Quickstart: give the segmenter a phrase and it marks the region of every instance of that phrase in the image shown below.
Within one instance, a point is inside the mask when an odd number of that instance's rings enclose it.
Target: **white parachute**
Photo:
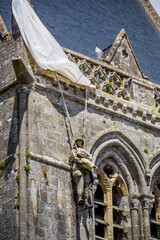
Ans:
[[[93,87],[91,83],[81,72],[75,63],[69,61],[66,55],[60,45],[42,23],[30,5],[27,0],[12,0],[12,11],[15,19],[17,23],[22,36],[25,43],[32,55],[38,65],[42,68],[46,70],[48,69],[59,73],[75,83],[77,83],[81,85]]]

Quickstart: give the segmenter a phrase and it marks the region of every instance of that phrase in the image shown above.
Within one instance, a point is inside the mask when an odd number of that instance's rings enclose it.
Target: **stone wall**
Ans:
[[[16,166],[16,160],[13,156],[11,157],[10,155],[10,161],[8,165],[5,169],[6,170],[0,171],[0,238],[3,239],[14,239],[14,240],[18,239],[18,226],[19,226],[16,211],[15,202],[17,202],[18,198],[17,197],[17,186],[16,177],[17,173]]]
[[[17,198],[17,181],[16,183],[17,167],[16,160],[13,156],[14,152],[15,153],[18,141],[18,114],[17,103],[15,97],[15,89],[1,95],[0,110],[0,124],[0,154],[1,159],[0,174],[0,189],[1,193],[0,202],[1,209],[0,216],[1,220],[0,231],[0,239],[16,239],[17,230],[18,226],[17,227],[16,212],[15,203],[18,199]],[[6,166],[3,168],[4,164]]]
[[[2,72],[0,95],[0,161],[0,175],[1,179],[0,186],[1,195],[0,202],[0,238],[5,239],[53,239],[57,240],[64,239],[72,240],[81,239],[85,240],[94,239],[95,231],[94,210],[83,210],[76,205],[76,194],[75,187],[70,174],[69,155],[74,142],[71,135],[56,77],[54,73],[40,69],[27,51],[21,38],[14,39],[7,34],[7,38],[1,39],[1,47],[2,57],[0,61]],[[76,62],[90,80],[95,85],[95,89],[87,89],[87,98],[86,148],[93,156],[93,161],[99,168],[99,175],[103,181],[100,180],[106,199],[110,205],[110,212],[112,212],[112,197],[107,199],[107,188],[114,184],[114,178],[122,176],[127,202],[127,214],[129,211],[128,232],[127,239],[141,239],[150,240],[149,211],[153,197],[151,187],[152,181],[159,168],[160,142],[159,135],[160,129],[159,124],[160,120],[159,111],[159,86],[152,83],[145,79],[137,78],[114,67],[66,49],[64,49],[70,59]],[[86,88],[72,83],[63,77],[59,75],[60,82],[70,116],[75,137],[81,137],[85,104]],[[110,165],[115,168],[117,174],[110,178],[104,172],[104,166]],[[107,91],[104,86],[109,82],[115,84],[114,92]],[[131,87],[125,88],[124,83],[131,81]],[[113,231],[113,222],[110,215],[110,227]],[[90,199],[93,200],[93,188],[90,192]],[[108,239],[113,239],[113,232]],[[125,93],[130,94],[127,98]]]
[[[25,54],[24,45],[22,46],[22,38],[15,40],[8,31],[4,38],[1,35],[0,46],[0,87],[0,161],[0,187],[1,191],[0,206],[1,206],[0,219],[1,224],[0,227],[0,239],[19,239],[19,213],[18,209],[19,201],[19,169],[19,132],[20,128],[19,115],[19,108],[17,90],[17,81],[12,63],[12,59]]]
[[[76,218],[76,212],[74,198],[72,188],[72,184],[69,171],[66,171],[57,167],[57,168],[49,164],[44,163],[40,163],[38,159],[31,159],[30,162],[31,170],[29,174],[28,181],[28,211],[29,237],[29,239],[58,239],[77,239],[76,226],[75,228]]]
[[[16,81],[14,71],[12,65],[12,56],[16,56],[18,53],[17,48],[17,44],[13,39],[3,43],[0,41],[0,67],[1,73],[0,80],[1,84],[0,91],[1,92],[0,99],[0,161],[0,189],[1,193],[0,202],[0,224],[0,239],[17,239],[19,226],[18,221],[18,213],[16,209],[15,204],[18,200],[18,188],[16,179],[18,166],[15,153],[19,151],[17,150],[18,140],[18,104],[16,94],[16,90],[14,86]],[[9,86],[12,87],[14,88],[9,88]]]
[[[67,120],[65,116],[62,99],[60,95],[56,93],[41,91],[43,90],[36,89],[34,92],[30,93],[29,102],[29,135],[30,151],[32,152],[62,160],[68,164],[68,160],[70,152],[70,146],[68,142],[68,133],[66,128]],[[144,152],[144,149],[147,148],[149,154],[159,148],[159,143],[157,140],[159,137],[159,133],[155,131],[150,130],[145,127],[141,126],[137,123],[133,123],[126,120],[121,120],[120,115],[116,114],[116,116],[110,114],[103,111],[103,108],[96,109],[89,106],[87,114],[86,145],[86,149],[90,151],[93,145],[103,134],[114,131],[118,131],[121,132],[131,140],[135,145],[144,158],[147,164],[147,156]],[[77,101],[73,101],[66,98],[66,101],[71,118],[72,127],[75,135],[75,137],[82,136],[83,117],[84,105]],[[69,133],[70,139],[74,142]]]
[[[124,165],[122,164],[121,169],[126,166],[131,175],[127,177],[126,173],[122,172],[128,180],[130,190],[129,191],[139,196],[149,192],[146,183],[145,175],[148,167],[148,163],[150,154],[159,150],[159,132],[142,125],[137,122],[133,122],[128,119],[122,119],[120,114],[118,112],[110,114],[104,111],[101,104],[95,106],[91,101],[92,101],[89,94],[87,117],[86,144],[86,150],[91,151],[93,154],[96,164],[100,166],[103,161],[104,155],[97,157],[95,152],[101,143],[112,140],[115,141],[112,148],[121,153],[124,159]],[[70,153],[70,144],[69,140],[72,140],[67,121],[64,113],[62,100],[57,88],[47,90],[45,85],[39,83],[33,92],[30,92],[29,101],[29,148],[31,152],[31,155],[37,154],[37,161],[41,161],[42,155],[46,159],[53,159],[63,165],[64,164],[68,165],[68,161]],[[67,91],[71,93],[65,96],[66,102],[71,118],[72,127],[76,137],[78,136],[82,136],[82,131],[84,104],[84,98],[85,90],[80,93],[84,96],[81,98],[75,95],[74,89]],[[39,163],[34,163],[33,170],[35,165],[37,166],[38,173],[35,173],[34,182],[38,177],[37,185],[33,184],[29,184],[31,193],[33,190],[33,192],[30,196],[35,195],[41,181],[46,181],[43,176],[42,169],[46,168],[48,172],[48,188],[46,183],[41,184],[41,191],[39,199],[43,199],[43,193],[45,196],[43,210],[48,209],[47,205],[52,213],[51,219],[55,217],[56,211],[52,205],[50,208],[50,203],[48,199],[50,199],[50,187],[52,188],[52,173],[58,174],[56,169],[49,166],[43,165],[43,168],[38,167]],[[122,144],[123,140],[128,148],[128,151],[131,146],[133,152],[139,156],[136,161],[120,146],[116,142],[118,138]],[[142,220],[143,211],[137,199],[133,206],[133,213],[135,207],[141,209],[138,214],[133,217],[139,216]],[[73,201],[72,188],[70,183],[70,188],[67,187],[68,194],[70,195],[70,204],[76,204]],[[84,227],[80,227],[80,232],[83,239],[89,239],[84,237],[86,234]],[[65,173],[63,178],[68,185],[68,174]],[[71,213],[75,215],[75,205],[70,208]],[[42,231],[42,236],[45,235],[50,227],[44,227],[46,231]],[[63,205],[63,210],[65,211],[66,207],[65,201],[58,206]],[[51,230],[55,237],[55,239],[59,239],[56,234],[55,230]],[[33,208],[37,209],[38,202],[35,202]],[[90,222],[88,229],[93,227],[93,223]],[[142,229],[139,233],[143,235],[143,227],[140,223]],[[31,175],[32,177],[32,166],[33,162],[31,160]],[[46,216],[48,216],[47,213],[42,218],[47,220]],[[135,229],[135,237],[139,236]],[[36,212],[32,211],[33,216],[36,216]],[[75,238],[71,234],[69,239]],[[107,146],[108,152],[110,148],[110,145]],[[48,189],[48,196],[47,194],[45,189]],[[54,194],[55,190],[52,189],[52,193]],[[127,226],[128,230],[132,226]],[[131,219],[127,220],[131,223]],[[61,230],[59,233],[61,238]],[[62,213],[66,216],[65,212]],[[61,182],[61,176],[59,180]]]

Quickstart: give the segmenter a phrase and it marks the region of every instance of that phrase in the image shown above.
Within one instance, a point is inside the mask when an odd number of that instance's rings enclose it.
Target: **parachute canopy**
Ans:
[[[17,23],[22,36],[25,43],[32,55],[37,64],[43,69],[47,70],[48,69],[59,73],[67,78],[73,82],[81,85],[93,87],[90,81],[82,74],[77,65],[69,60],[60,45],[42,23],[30,5],[27,0],[12,0],[12,11],[15,19]]]

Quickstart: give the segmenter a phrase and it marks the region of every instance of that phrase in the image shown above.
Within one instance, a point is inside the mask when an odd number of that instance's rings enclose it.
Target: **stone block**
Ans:
[[[47,230],[46,232],[46,236],[48,240],[55,240],[55,233],[51,230]]]

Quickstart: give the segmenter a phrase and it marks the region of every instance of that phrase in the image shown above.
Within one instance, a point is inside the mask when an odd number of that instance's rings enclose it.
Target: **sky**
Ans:
[[[160,0],[150,0],[150,2],[156,11],[159,16],[160,16]]]
[[[117,35],[121,31],[122,27],[126,32],[138,62],[141,67],[143,73],[150,78],[151,81],[160,84],[160,70],[159,66],[160,58],[160,34],[153,24],[143,8],[139,0],[78,0],[31,0],[35,11],[40,18],[42,22],[47,28],[59,43],[62,46],[92,58],[96,58],[95,49],[96,45],[103,49],[113,43]],[[0,0],[0,13],[9,31],[11,27],[11,4],[12,0]],[[160,6],[160,0],[149,0],[157,2],[157,9],[160,9],[158,2]]]

